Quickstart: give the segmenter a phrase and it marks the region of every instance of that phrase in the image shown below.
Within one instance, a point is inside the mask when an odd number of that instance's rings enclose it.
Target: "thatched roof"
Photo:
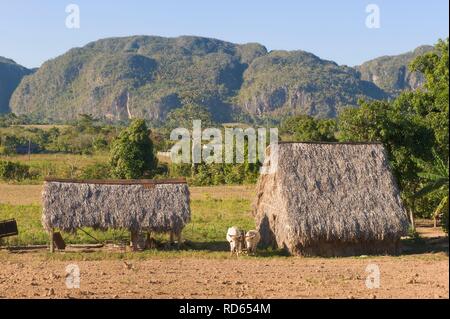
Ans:
[[[355,244],[382,242],[396,242],[407,232],[408,218],[401,201],[399,191],[390,169],[386,152],[382,144],[353,143],[281,143],[278,147],[278,164],[274,160],[274,153],[267,157],[264,165],[276,165],[274,173],[260,176],[257,188],[257,199],[254,205],[254,211],[264,243],[287,248],[291,253],[302,254],[310,247],[333,243],[340,247],[350,243]],[[310,253],[314,254],[314,247]]]
[[[43,195],[43,212],[42,221],[45,228],[49,230],[53,228],[71,232],[80,227],[92,227],[97,229],[120,228],[132,231],[146,230],[158,232],[166,232],[170,231],[179,232],[190,220],[190,209],[189,190],[185,180],[73,180],[47,179],[44,184]]]

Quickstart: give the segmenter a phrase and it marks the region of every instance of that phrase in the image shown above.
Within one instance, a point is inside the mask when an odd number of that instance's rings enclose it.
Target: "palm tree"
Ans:
[[[414,194],[414,198],[422,197],[430,194],[434,194],[440,196],[440,201],[438,205],[435,209],[433,215],[434,223],[434,227],[437,227],[437,223],[436,221],[439,215],[448,209],[449,195],[449,171],[448,160],[446,164],[435,152],[433,152],[434,157],[434,161],[432,165],[426,165],[423,172],[418,174],[426,183],[418,192]]]

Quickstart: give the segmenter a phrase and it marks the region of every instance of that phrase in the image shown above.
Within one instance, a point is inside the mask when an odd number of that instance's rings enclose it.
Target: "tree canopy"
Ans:
[[[127,179],[138,179],[144,176],[150,176],[157,167],[157,159],[154,154],[153,147],[153,143],[150,137],[150,133],[144,120],[140,119],[135,119],[128,128],[122,130],[118,137],[113,143],[110,156],[110,162],[112,173],[116,178]]]

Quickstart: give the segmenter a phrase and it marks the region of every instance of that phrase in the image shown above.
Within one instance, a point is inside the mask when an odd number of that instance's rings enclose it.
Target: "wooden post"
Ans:
[[[170,237],[169,241],[171,245],[174,244],[174,232],[172,231],[169,232],[170,236],[168,237]]]
[[[410,209],[409,212],[410,218],[411,228],[414,232],[416,230],[415,225],[414,214],[412,209]]]
[[[31,139],[29,139],[28,144],[28,161],[31,161]]]
[[[178,245],[178,249],[182,248],[181,247],[182,241],[182,235],[181,230],[177,235]]]
[[[53,235],[54,233],[52,228],[49,234],[50,236],[49,235],[50,239],[50,253],[54,253],[54,244]]]
[[[415,218],[414,219],[415,207],[415,202],[416,204],[414,197],[411,202],[410,212],[411,226],[413,231],[416,231]]]
[[[146,232],[146,236],[145,249],[150,249],[151,247],[151,236],[150,232]]]
[[[135,231],[131,231],[131,243],[132,249],[133,251],[137,251],[138,249],[138,245],[137,240],[138,242],[139,233]]]

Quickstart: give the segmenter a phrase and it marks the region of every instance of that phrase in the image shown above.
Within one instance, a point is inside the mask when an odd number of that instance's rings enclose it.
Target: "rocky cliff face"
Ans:
[[[364,63],[356,68],[361,73],[361,79],[363,80],[372,82],[387,92],[394,95],[403,90],[413,90],[419,88],[424,83],[424,79],[422,75],[415,72],[410,72],[408,67],[414,58],[425,53],[433,50],[433,46],[421,46],[410,52],[404,54],[393,56],[385,56]]]
[[[187,96],[200,103],[205,103],[213,112],[215,107],[210,101],[218,101],[224,102],[240,88],[242,81],[242,75],[248,64],[257,57],[268,53],[263,46],[256,44],[239,45],[213,39],[194,37],[164,38],[159,37],[138,36],[134,37],[104,39],[89,44],[84,47],[73,49],[61,56],[47,62],[33,75],[25,79],[17,89],[11,101],[12,110],[17,114],[32,113],[42,118],[58,120],[71,120],[81,113],[88,113],[94,116],[114,121],[125,120],[131,116],[144,118],[156,122],[163,121],[169,111],[181,106],[181,100]]]
[[[24,67],[19,65],[12,60],[0,57],[0,114],[9,112],[10,110],[9,104],[11,96],[13,92],[19,84],[23,77],[27,75],[32,73],[32,71]]]
[[[383,57],[354,68],[339,65],[303,51],[276,51],[268,52],[264,46],[254,43],[240,45],[209,38],[189,37],[168,38],[149,36],[130,37],[105,39],[93,42],[81,48],[75,48],[60,56],[43,64],[35,73],[23,79],[10,100],[11,110],[18,114],[32,114],[37,118],[63,121],[75,119],[79,114],[85,113],[114,122],[136,117],[144,118],[156,124],[164,122],[168,113],[189,101],[206,106],[216,120],[224,122],[261,117],[282,117],[289,114],[307,114],[318,117],[335,117],[342,107],[357,104],[358,99],[382,99],[392,96],[400,90],[417,88],[423,81],[420,75],[408,72],[407,65],[417,55],[427,51],[431,47],[421,47],[411,53],[393,57]]]
[[[335,117],[339,109],[348,105],[356,105],[358,98],[380,99],[388,96],[374,84],[360,79],[358,74],[354,69],[344,66],[340,66],[333,62],[323,60],[312,54],[302,51],[274,51],[255,60],[244,73],[244,82],[239,93],[239,103],[248,112],[259,116],[264,115],[306,114],[321,117]]]

